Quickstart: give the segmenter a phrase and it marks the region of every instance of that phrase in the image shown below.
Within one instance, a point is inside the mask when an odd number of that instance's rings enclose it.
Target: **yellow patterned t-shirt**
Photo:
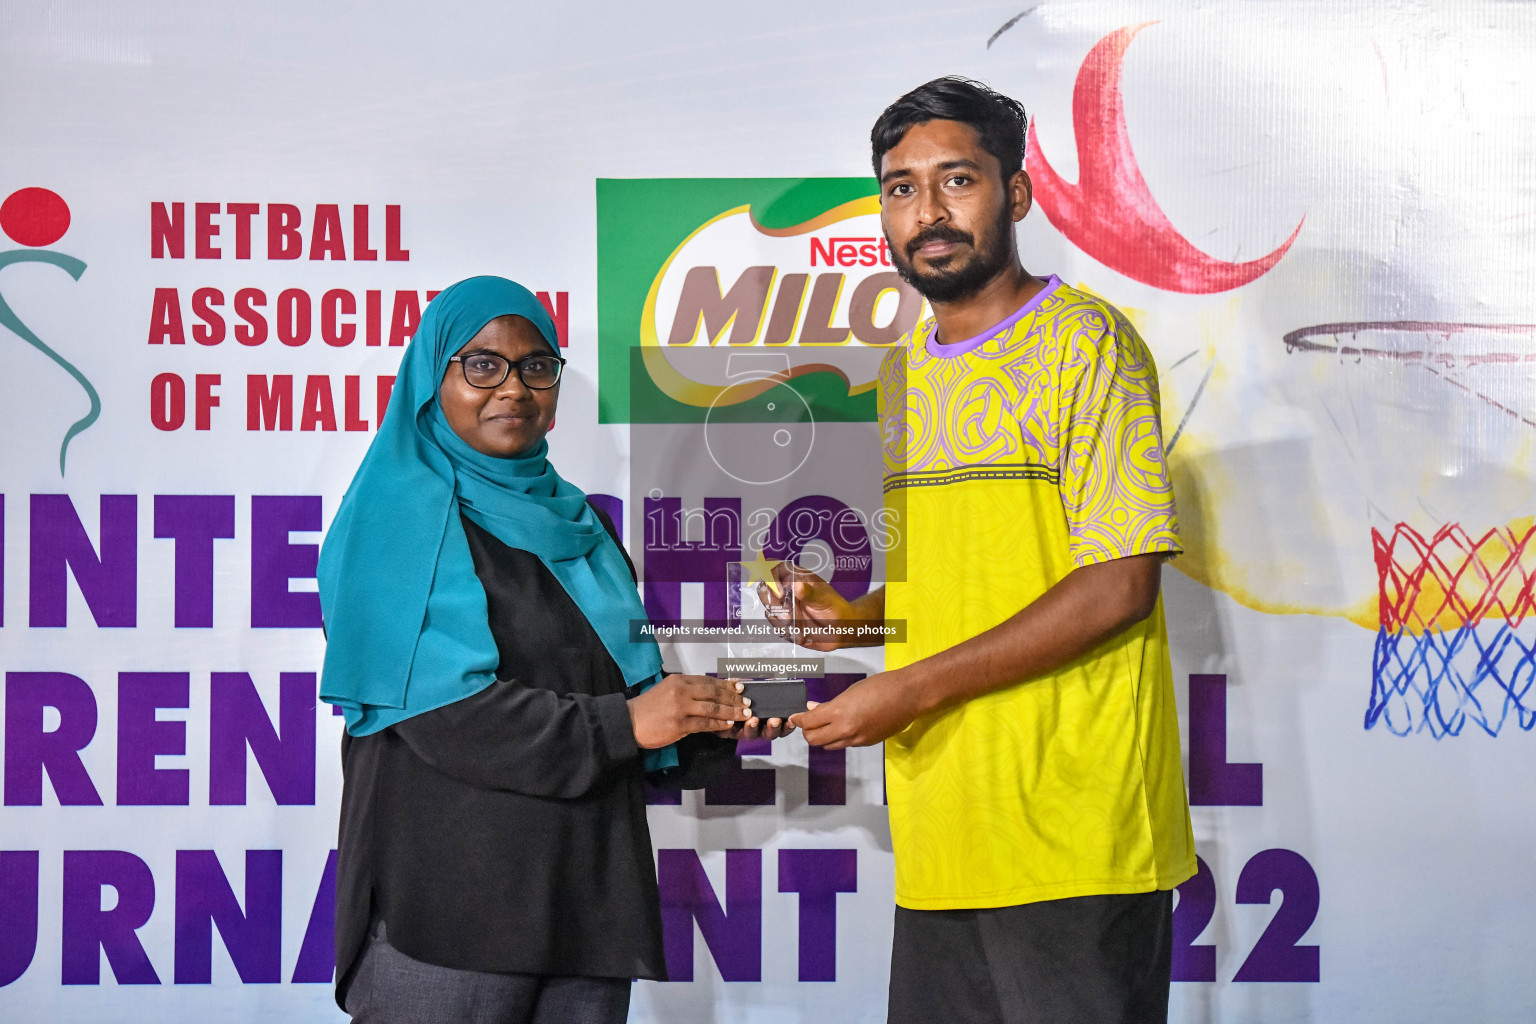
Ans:
[[[907,622],[906,642],[887,647],[887,669],[901,668],[992,628],[1035,600],[1075,568],[1120,557],[1180,550],[1171,485],[1163,459],[1156,371],[1148,348],[1118,310],[1054,279],[1018,313],[975,339],[939,345],[927,321],[885,358],[880,381],[886,500],[899,534],[886,595],[886,617]],[[1025,680],[916,721],[886,742],[887,790],[896,861],[896,902],[911,909],[985,908],[1092,894],[1129,893],[1171,888],[1195,873],[1195,854],[1181,767],[1178,726],[1161,599],[1150,617],[1054,672]]]

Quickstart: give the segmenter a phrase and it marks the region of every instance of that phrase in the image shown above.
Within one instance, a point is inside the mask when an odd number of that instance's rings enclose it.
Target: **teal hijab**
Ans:
[[[319,696],[344,710],[347,732],[359,737],[474,694],[494,683],[499,657],[489,626],[486,594],[475,572],[461,520],[461,513],[508,545],[537,555],[585,615],[630,685],[656,679],[662,665],[654,640],[631,641],[630,620],[646,617],[625,559],[579,490],[560,477],[547,460],[547,441],[520,457],[500,459],[474,450],[448,427],[437,398],[450,359],[493,318],[510,314],[528,318],[554,350],[556,333],[548,313],[530,291],[507,279],[482,275],[456,283],[432,299],[404,356],[387,412],[327,533],[319,558],[319,589],[328,641]]]

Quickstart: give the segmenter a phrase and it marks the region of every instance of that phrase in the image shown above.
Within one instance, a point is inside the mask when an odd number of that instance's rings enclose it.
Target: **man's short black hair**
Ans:
[[[934,120],[951,120],[967,124],[977,132],[983,148],[998,159],[1005,182],[1023,167],[1028,116],[1019,101],[998,93],[981,83],[959,76],[946,76],[928,82],[905,94],[885,109],[872,127],[871,138],[874,174],[879,179],[882,157],[898,144],[912,126]]]

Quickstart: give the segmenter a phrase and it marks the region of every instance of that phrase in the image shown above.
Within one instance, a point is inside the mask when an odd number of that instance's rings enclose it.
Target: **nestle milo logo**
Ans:
[[[602,419],[607,422],[691,422],[735,400],[726,353],[756,350],[785,354],[790,368],[783,373],[819,395],[818,417],[860,420],[873,418],[873,387],[879,352],[913,329],[923,313],[923,299],[897,276],[880,228],[878,199],[871,179],[744,180],[611,180],[599,182],[599,315]],[[738,392],[742,401],[763,393],[756,388]],[[700,349],[718,351],[721,358],[703,358]]]

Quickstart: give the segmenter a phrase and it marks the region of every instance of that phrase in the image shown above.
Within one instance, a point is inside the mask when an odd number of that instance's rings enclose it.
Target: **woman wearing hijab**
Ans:
[[[503,278],[476,277],[455,284],[432,300],[404,357],[389,409],[334,519],[320,556],[319,581],[328,641],[320,696],[345,712],[336,927],[338,1003],[359,1022],[621,1022],[627,1015],[631,978],[664,978],[658,893],[642,788],[643,768],[684,776],[731,753],[734,735],[781,735],[777,719],[761,730],[731,683],[664,673],[654,640],[631,640],[631,621],[645,619],[630,565],[607,519],[548,464],[545,434],[554,418],[561,365],[549,316],[529,291]]]

